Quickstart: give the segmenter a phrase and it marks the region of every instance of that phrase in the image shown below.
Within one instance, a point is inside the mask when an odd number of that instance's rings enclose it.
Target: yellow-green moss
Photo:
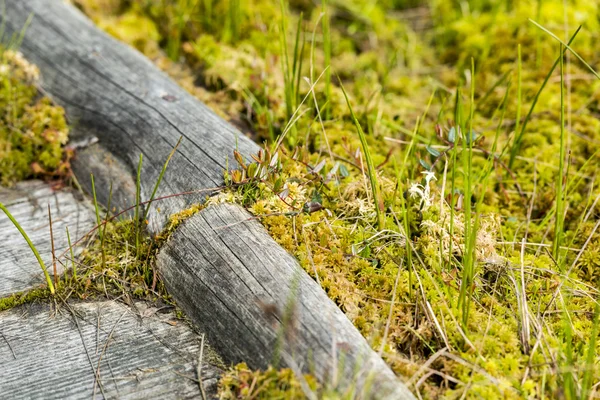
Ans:
[[[262,400],[302,400],[307,398],[303,391],[299,380],[290,369],[283,369],[277,370],[271,367],[264,371],[249,369],[245,363],[241,363],[236,365],[223,374],[219,382],[219,400],[253,399]],[[306,383],[307,388],[316,394],[318,386],[314,377],[310,375],[306,374],[302,378]]]
[[[64,154],[63,147],[67,142],[69,130],[65,120],[64,109],[53,104],[47,97],[39,95],[36,86],[39,75],[38,69],[24,59],[19,52],[12,50],[0,49],[0,184],[9,186],[18,181],[31,177],[42,177],[65,176],[69,170],[68,157]]]
[[[7,297],[0,298],[0,312],[25,304],[34,302],[39,300],[41,301],[45,301],[51,297],[50,291],[46,288],[38,288],[26,291],[13,294]]]

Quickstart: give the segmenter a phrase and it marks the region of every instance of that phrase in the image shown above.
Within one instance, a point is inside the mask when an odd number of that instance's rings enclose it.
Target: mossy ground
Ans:
[[[598,64],[597,46],[600,11],[596,3],[579,0],[445,2],[441,1],[329,1],[327,6],[301,0],[286,1],[284,7],[270,0],[230,1],[75,0],[105,30],[143,51],[185,88],[268,148],[257,160],[237,160],[241,170],[226,172],[226,180],[238,185],[212,201],[238,201],[250,209],[281,245],[290,251],[330,295],[397,373],[407,378],[412,391],[426,398],[584,398],[599,375],[597,349],[589,346],[596,325],[593,321],[598,297],[600,250],[597,228],[598,168],[600,81],[571,53],[565,57],[565,95],[561,96],[559,67],[550,77],[530,117],[526,118],[539,88],[560,53],[559,43],[528,20],[534,19],[565,41],[582,25],[572,46],[592,67]],[[339,83],[344,82],[358,121],[366,133],[381,196],[374,200],[363,150]],[[225,379],[222,392],[244,396],[240,385]],[[565,106],[565,135],[561,136],[561,97]],[[566,155],[562,181],[559,169],[561,150]],[[379,226],[378,212],[385,215]]]

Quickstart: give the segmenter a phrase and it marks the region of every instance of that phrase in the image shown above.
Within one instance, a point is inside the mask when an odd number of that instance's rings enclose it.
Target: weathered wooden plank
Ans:
[[[19,183],[13,188],[9,189],[0,187],[0,202],[4,203],[11,213],[27,233],[52,273],[52,259],[50,235],[50,227],[48,217],[48,205],[50,205],[53,222],[55,249],[57,255],[68,247],[66,228],[68,227],[73,241],[87,232],[95,225],[95,214],[89,202],[78,201],[73,190],[65,189],[55,191],[47,184],[40,181],[28,181]],[[31,288],[45,282],[41,269],[34,255],[21,235],[4,213],[0,212],[0,297]],[[62,265],[58,262],[57,269],[60,274],[63,270]]]
[[[200,350],[200,338],[188,325],[177,320],[171,312],[163,312],[138,301],[133,309],[120,303],[109,301],[60,305],[58,310],[47,304],[28,305],[0,313],[0,391],[2,399],[97,399],[108,398],[131,399],[170,399],[201,398],[196,371]],[[202,381],[209,398],[215,398],[220,369],[207,362],[210,354],[205,348],[202,372]]]
[[[328,297],[315,281],[299,266],[298,262],[272,239],[261,224],[240,206],[228,204],[208,207],[184,223],[161,250],[157,260],[157,265],[169,290],[187,314],[206,332],[225,359],[235,361],[246,361],[253,367],[265,368],[277,354],[277,338],[283,328],[286,333],[283,362],[287,366],[298,365],[305,371],[312,370],[321,381],[330,382],[338,378],[341,388],[356,385],[361,398],[412,399],[413,397],[342,312]],[[291,322],[284,326],[285,311],[289,304],[294,304]],[[342,377],[336,377],[336,370],[343,371]]]
[[[19,34],[29,17],[33,15],[20,48],[26,57],[40,68],[42,75],[42,87],[56,102],[65,107],[73,128],[72,136],[76,141],[93,136],[99,138],[99,144],[123,164],[123,176],[134,177],[140,153],[144,155],[144,168],[142,172],[142,200],[148,199],[165,160],[181,136],[183,141],[168,170],[158,196],[220,186],[228,157],[232,160],[232,152],[236,148],[246,156],[258,150],[258,146],[215,114],[171,80],[140,53],[100,31],[76,8],[59,0],[7,0],[5,20],[6,35]],[[160,230],[167,216],[205,198],[205,193],[194,196],[176,197],[160,202],[162,213],[151,213],[150,229],[153,233]],[[130,185],[115,185],[115,206],[122,208],[135,204]],[[102,176],[101,162],[89,163],[85,157],[82,162],[90,168],[74,168],[79,180],[89,189],[89,171]],[[109,186],[104,182],[104,189],[98,192],[105,205]]]

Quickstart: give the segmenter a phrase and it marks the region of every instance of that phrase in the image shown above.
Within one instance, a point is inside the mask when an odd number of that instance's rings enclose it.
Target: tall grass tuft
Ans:
[[[178,60],[180,56],[180,52],[184,30],[188,22],[192,16],[199,0],[177,0],[174,6],[175,10],[173,18],[170,22],[168,40],[166,46],[166,50],[168,57],[174,61]]]
[[[566,50],[563,51],[556,60],[552,67],[546,76],[541,86],[534,97],[532,104],[521,126],[520,131],[515,130],[515,138],[512,146],[510,150],[510,157],[508,165],[510,169],[513,167],[514,161],[520,150],[521,144],[528,122],[532,115],[536,105],[542,92],[560,61]],[[581,25],[575,32],[570,39],[568,43],[570,45],[574,40],[581,28]]]
[[[284,0],[280,0],[281,21],[280,28],[281,32],[280,36],[281,62],[284,79],[284,94],[286,109],[286,117],[291,121],[295,111],[300,103],[300,88],[301,76],[305,43],[305,34],[302,28],[303,15],[300,14],[298,21],[292,57],[290,62],[290,51],[287,38],[287,14],[287,10]],[[295,123],[291,128],[288,137],[288,142],[290,146],[295,146],[297,139],[297,129]]]

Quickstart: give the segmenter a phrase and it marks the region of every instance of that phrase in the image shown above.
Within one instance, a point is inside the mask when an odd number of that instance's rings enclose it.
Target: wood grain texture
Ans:
[[[283,331],[286,338],[281,354],[284,365],[301,367],[304,371],[313,371],[322,382],[332,382],[338,379],[341,388],[357,385],[358,398],[413,399],[412,395],[377,354],[370,347],[366,340],[312,278],[301,268],[297,261],[273,240],[259,222],[240,206],[227,204],[208,207],[188,220],[178,229],[159,253],[157,265],[169,290],[187,314],[205,332],[225,359],[234,362],[245,361],[255,368],[265,368],[277,354],[278,335]],[[284,323],[286,311],[292,305],[291,323]],[[343,371],[342,378],[336,377],[336,370]]]
[[[258,150],[258,146],[199,102],[159,70],[140,53],[102,32],[76,8],[59,0],[6,0],[5,22],[6,36],[20,33],[29,17],[33,16],[24,36],[20,49],[28,59],[39,67],[42,77],[41,87],[59,104],[65,107],[73,128],[72,136],[76,141],[93,135],[99,139],[99,143],[124,165],[123,174],[134,178],[140,152],[144,157],[144,167],[142,173],[142,200],[148,199],[165,160],[179,139],[183,137],[182,145],[172,160],[158,196],[220,186],[228,157],[232,161],[232,152],[236,147],[246,157]],[[163,213],[151,213],[149,229],[154,233],[161,229],[167,216],[203,199],[205,194],[193,196],[176,197],[159,203]],[[120,185],[115,194],[117,208],[125,208],[135,203],[130,190],[119,191]],[[100,176],[103,171],[93,168],[99,164],[90,164],[88,169],[74,169],[84,184],[88,179],[90,170]]]
[[[117,399],[172,399],[201,398],[196,371],[200,349],[200,338],[188,325],[177,320],[171,312],[162,312],[141,302],[135,303],[133,308],[111,301],[59,305],[58,311],[47,304],[26,305],[0,313],[0,390],[1,398],[12,399]],[[203,384],[209,398],[214,398],[220,369],[208,363],[206,357],[202,364]]]
[[[48,213],[48,203],[51,208],[55,246],[55,253],[58,255],[68,247],[66,228],[68,227],[73,242],[95,226],[95,215],[90,203],[85,201],[79,201],[74,191],[69,189],[55,191],[47,184],[40,181],[27,181],[19,183],[12,189],[0,187],[0,199],[26,232],[38,250],[50,273],[52,273],[52,259]],[[41,269],[34,255],[20,233],[4,213],[0,212],[0,297],[6,296],[12,293],[25,290],[45,283]],[[61,263],[57,265],[59,274],[63,271]]]

